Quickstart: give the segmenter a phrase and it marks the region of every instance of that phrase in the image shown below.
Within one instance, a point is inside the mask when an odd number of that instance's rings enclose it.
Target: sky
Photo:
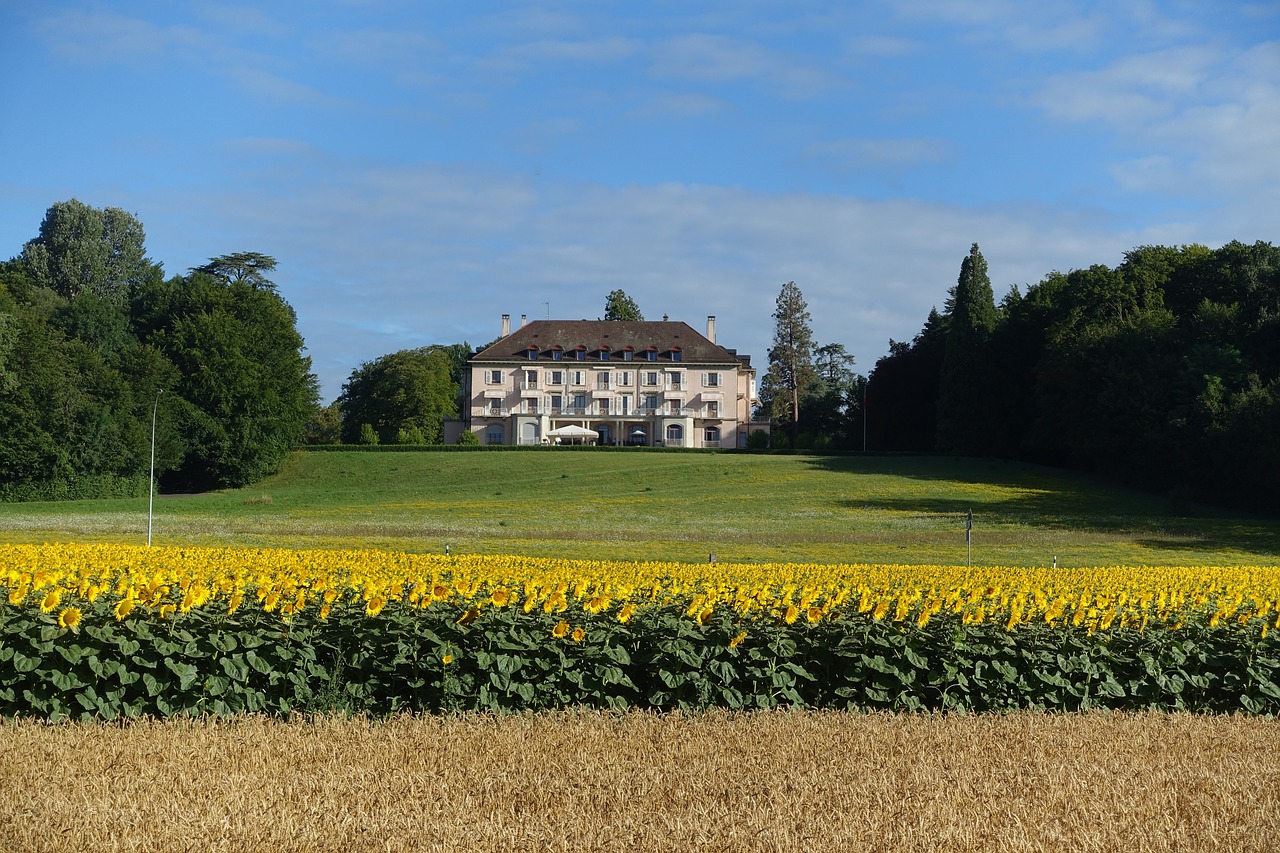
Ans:
[[[816,342],[843,344],[866,374],[894,341],[911,340],[954,285],[971,244],[981,247],[997,298],[1057,271],[1118,263],[1136,246],[1280,239],[1280,3],[889,0],[882,2],[423,2],[419,0],[318,0],[245,3],[0,0],[0,258],[18,256],[52,204],[73,198],[94,206],[123,208],[144,223],[148,255],[174,276],[231,251],[262,252],[279,260],[273,279],[294,310],[327,403],[355,368],[384,354],[434,343],[484,345],[499,336],[501,318],[595,319],[613,290],[624,289],[648,319],[684,320],[700,332],[715,314],[718,343],[748,355],[764,374],[780,288],[794,280],[807,300]]]

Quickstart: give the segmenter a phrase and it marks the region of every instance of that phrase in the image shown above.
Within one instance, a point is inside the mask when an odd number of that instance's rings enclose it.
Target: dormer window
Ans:
[[[646,351],[647,360],[652,362],[657,360],[657,350],[653,347],[648,347]]]
[[[681,357],[682,353],[680,347],[673,347],[671,351],[671,359],[673,362],[677,362],[681,361]]]
[[[530,345],[527,349],[527,356],[529,360],[537,360],[539,353],[537,346]]]
[[[599,354],[599,359],[602,361],[608,361],[610,358],[610,350],[606,345],[600,349]]]
[[[558,346],[554,346],[551,350],[551,358],[556,361],[561,360],[562,356],[562,348]]]
[[[622,355],[624,361],[629,362],[633,360],[634,350],[629,346],[624,348]]]
[[[586,346],[578,345],[575,350],[577,360],[582,361],[586,360]]]

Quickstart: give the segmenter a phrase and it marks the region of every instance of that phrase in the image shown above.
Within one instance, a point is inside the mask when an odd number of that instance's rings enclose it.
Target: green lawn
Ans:
[[[904,456],[801,456],[556,450],[504,452],[295,453],[279,474],[251,488],[196,496],[157,496],[152,540],[158,544],[218,544],[307,548],[372,547],[421,552],[504,553],[581,558],[656,559],[701,562],[714,552],[721,561],[865,562],[965,564],[965,512],[974,511],[973,563],[993,565],[1058,565],[1280,563],[1280,521],[1241,518],[1210,510],[1182,507],[1176,514],[1168,499],[1106,486],[1052,469],[998,461]],[[0,505],[0,542],[91,541],[145,542],[147,503],[145,499]]]

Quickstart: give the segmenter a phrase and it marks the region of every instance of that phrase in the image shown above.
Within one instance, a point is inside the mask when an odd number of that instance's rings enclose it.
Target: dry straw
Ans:
[[[385,721],[328,717],[284,723],[254,716],[223,721],[141,722],[123,725],[0,722],[0,850],[392,851],[473,850],[855,850],[1054,851],[1275,850],[1280,836],[1280,721],[1263,718],[1169,714],[854,715],[832,712],[704,713],[695,716],[567,712],[524,716],[398,717]]]

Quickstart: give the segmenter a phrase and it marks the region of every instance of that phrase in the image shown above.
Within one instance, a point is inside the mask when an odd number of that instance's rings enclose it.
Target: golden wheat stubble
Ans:
[[[611,714],[572,711],[524,716],[397,717],[381,722],[331,717],[286,723],[253,716],[218,722],[139,722],[125,725],[0,723],[0,850],[462,850],[622,849],[831,850],[841,849],[1056,850],[1272,850],[1280,824],[1280,777],[1273,757],[1280,751],[1280,722],[1261,718],[1167,714],[856,715],[834,712],[709,713],[693,715]]]

